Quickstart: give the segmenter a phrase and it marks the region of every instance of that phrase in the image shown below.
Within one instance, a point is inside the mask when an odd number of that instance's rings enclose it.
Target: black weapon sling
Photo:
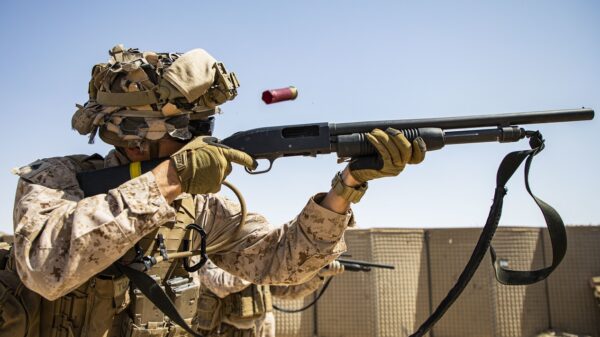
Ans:
[[[567,245],[566,231],[562,219],[556,210],[533,194],[530,188],[528,179],[530,167],[533,157],[544,149],[544,141],[540,133],[536,131],[528,134],[531,150],[518,151],[512,152],[505,156],[498,169],[494,197],[492,205],[485,225],[469,260],[455,284],[428,319],[409,337],[419,337],[425,335],[452,305],[469,283],[489,248],[493,266],[497,280],[502,284],[509,285],[528,285],[543,280],[551,274],[554,269],[558,266],[566,253]],[[524,173],[526,189],[538,206],[544,217],[548,230],[552,246],[553,258],[551,265],[541,269],[529,271],[511,270],[503,267],[497,259],[495,251],[491,245],[491,241],[499,224],[503,203],[503,199],[507,192],[506,184],[525,159],[525,166]]]

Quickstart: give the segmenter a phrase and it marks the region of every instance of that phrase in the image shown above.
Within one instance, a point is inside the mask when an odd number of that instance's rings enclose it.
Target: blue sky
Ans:
[[[2,121],[0,171],[0,230],[10,231],[16,181],[10,170],[39,158],[79,153],[106,153],[110,148],[98,141],[93,146],[69,127],[75,103],[85,103],[91,65],[108,60],[107,51],[117,43],[146,50],[183,52],[198,47],[205,49],[236,73],[241,83],[238,99],[223,106],[224,114],[218,117],[216,135],[223,138],[235,131],[270,125],[436,117],[584,107],[600,108],[600,5],[594,1],[311,1],[293,2],[271,1],[235,1],[212,3],[194,1],[162,2],[155,1],[51,2],[14,1],[5,3],[0,14],[0,40]],[[400,177],[373,182],[363,200],[353,208],[360,227],[417,227],[482,226],[489,210],[497,165],[507,152],[528,147],[525,142],[514,144],[482,144],[455,146],[429,153],[423,165],[408,167]],[[539,155],[532,168],[531,181],[534,192],[558,209],[567,224],[596,224],[600,223],[598,121],[590,122],[531,126],[540,129],[547,140],[547,149]],[[343,168],[332,155],[315,158],[288,158],[277,161],[271,173],[252,177],[237,168],[229,179],[243,191],[251,210],[261,212],[276,225],[293,218],[313,193],[327,190],[334,173]],[[526,194],[520,172],[510,184],[502,225],[543,225],[543,219]],[[294,85],[300,90],[298,100],[265,106],[259,98],[263,89]]]

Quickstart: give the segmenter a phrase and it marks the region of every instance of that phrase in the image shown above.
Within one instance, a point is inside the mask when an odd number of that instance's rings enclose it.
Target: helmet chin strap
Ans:
[[[159,142],[155,141],[149,143],[150,159],[158,159],[159,157]]]

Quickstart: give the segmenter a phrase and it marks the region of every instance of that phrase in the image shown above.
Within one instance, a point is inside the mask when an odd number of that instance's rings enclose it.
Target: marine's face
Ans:
[[[174,139],[170,137],[166,137],[158,141],[159,147],[159,158],[165,158],[170,156],[183,147],[185,143]],[[144,143],[143,147],[141,149],[137,147],[131,148],[124,148],[124,151],[129,160],[134,161],[143,161],[151,159],[150,151],[148,143]]]

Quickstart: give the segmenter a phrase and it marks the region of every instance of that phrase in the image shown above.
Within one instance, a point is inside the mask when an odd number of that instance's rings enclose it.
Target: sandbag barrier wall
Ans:
[[[277,323],[277,336],[318,336],[323,337],[406,336],[417,328],[445,295],[456,279],[467,261],[480,233],[480,228],[461,229],[356,229],[347,231],[346,240],[351,258],[395,265],[395,270],[374,270],[369,273],[347,273],[335,278],[326,293],[314,308],[300,314],[287,314],[275,312]],[[568,332],[600,337],[600,311],[593,297],[589,282],[591,277],[600,275],[600,226],[571,226],[567,228],[569,249],[563,263],[548,280],[529,286],[504,286],[496,282],[488,254],[466,290],[428,336],[433,337],[498,336],[504,337],[521,336],[534,336],[545,329],[554,328]],[[539,228],[499,228],[493,244],[505,264],[514,269],[526,269],[539,268],[550,263],[552,257],[549,239],[546,231]],[[274,300],[277,305],[288,307],[298,307],[311,299],[295,302]]]

